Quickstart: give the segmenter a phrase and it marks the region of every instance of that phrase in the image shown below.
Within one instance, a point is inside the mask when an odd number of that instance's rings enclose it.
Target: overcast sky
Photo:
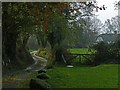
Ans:
[[[106,10],[99,10],[98,12],[94,12],[98,15],[98,17],[102,22],[103,24],[106,19],[111,19],[111,17],[113,17],[117,15],[118,15],[118,10],[113,10],[115,9],[114,5],[115,1],[120,1],[118,0],[97,0],[98,4],[98,6],[106,5],[105,6],[107,7]]]

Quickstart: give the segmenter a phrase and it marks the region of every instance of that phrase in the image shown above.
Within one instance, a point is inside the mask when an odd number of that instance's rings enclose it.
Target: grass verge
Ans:
[[[51,77],[51,79],[47,80],[48,83],[52,85],[53,88],[117,88],[118,86],[118,65],[114,64],[102,64],[104,65],[100,65],[95,67],[83,67],[77,66],[72,68],[64,67],[56,67],[53,69],[49,69],[48,71],[48,75],[52,76]]]

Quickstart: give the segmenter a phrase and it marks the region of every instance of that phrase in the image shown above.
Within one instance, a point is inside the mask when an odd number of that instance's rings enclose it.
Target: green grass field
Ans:
[[[72,49],[67,49],[73,54],[91,54],[91,52],[87,49],[89,48],[70,48]]]
[[[72,68],[64,67],[56,67],[52,69],[49,69],[48,71],[48,75],[52,76],[50,77],[52,78],[46,81],[52,85],[52,87],[57,88],[117,88],[118,86],[118,65],[116,64],[102,64],[104,65],[100,65],[95,67],[83,67],[77,66]]]

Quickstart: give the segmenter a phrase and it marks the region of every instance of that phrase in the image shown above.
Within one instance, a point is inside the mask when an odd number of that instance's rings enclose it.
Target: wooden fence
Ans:
[[[81,59],[85,59],[89,60],[91,56],[94,56],[96,54],[71,54],[74,56],[79,57],[79,62],[83,60]]]

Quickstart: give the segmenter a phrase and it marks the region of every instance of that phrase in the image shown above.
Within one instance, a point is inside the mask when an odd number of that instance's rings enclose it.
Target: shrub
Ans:
[[[92,49],[93,49],[97,52],[95,52],[95,57],[91,58],[93,59],[93,64],[110,63],[108,62],[117,61],[120,55],[119,51],[120,53],[120,49],[117,47],[117,43],[110,43],[110,44],[103,42],[99,42],[99,43],[93,46]]]

